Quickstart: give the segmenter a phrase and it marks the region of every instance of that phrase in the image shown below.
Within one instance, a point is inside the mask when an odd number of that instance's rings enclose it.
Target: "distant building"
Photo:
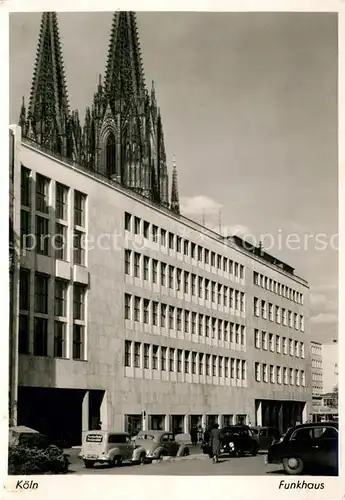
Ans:
[[[311,341],[311,367],[312,389],[312,401],[313,407],[321,404],[322,397],[323,391],[322,363],[322,344],[315,341]]]
[[[322,345],[322,359],[323,381],[323,393],[333,393],[334,389],[338,384],[338,343],[335,338],[332,343]]]

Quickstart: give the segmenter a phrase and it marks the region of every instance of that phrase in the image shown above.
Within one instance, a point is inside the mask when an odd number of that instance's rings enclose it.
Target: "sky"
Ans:
[[[137,16],[147,87],[155,80],[157,101],[161,109],[169,169],[175,153],[178,171],[181,209],[183,214],[225,234],[237,234],[255,243],[262,242],[267,251],[296,268],[296,274],[306,279],[310,286],[310,335],[316,340],[328,343],[337,337],[338,249],[338,217],[337,42],[337,15],[329,13],[192,13],[144,12]],[[104,74],[112,17],[112,13],[59,13],[59,24],[71,109],[80,109],[82,117],[96,90],[99,74]],[[28,102],[40,20],[40,13],[11,13],[10,18],[10,123],[18,122],[22,95]]]

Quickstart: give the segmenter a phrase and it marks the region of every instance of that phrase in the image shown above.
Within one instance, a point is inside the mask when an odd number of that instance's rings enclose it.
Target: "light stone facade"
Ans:
[[[307,419],[311,410],[311,365],[308,323],[308,285],[303,279],[242,249],[232,241],[226,243],[215,233],[97,178],[75,166],[66,164],[24,142],[20,148],[15,177],[15,190],[20,200],[21,165],[29,169],[34,186],[37,173],[50,179],[48,196],[50,232],[54,234],[56,182],[68,187],[66,230],[69,242],[65,261],[38,254],[35,250],[22,252],[20,267],[31,271],[30,288],[28,353],[19,355],[18,387],[82,390],[82,431],[90,427],[89,398],[92,391],[102,391],[99,415],[103,428],[125,430],[129,415],[140,416],[142,428],[153,426],[154,415],[159,415],[165,428],[171,428],[173,415],[183,418],[182,430],[190,431],[191,415],[201,416],[200,423],[206,424],[208,415],[222,423],[236,422],[241,415],[245,422],[260,425],[262,421],[261,405],[263,401],[303,402],[303,419]],[[47,346],[43,356],[33,355],[35,347],[34,330],[34,272],[48,276]],[[75,191],[85,194],[85,225],[78,230],[85,232],[87,243],[84,265],[75,264],[71,244],[74,228],[72,220]],[[54,283],[57,278],[66,282],[65,340],[63,357],[54,356],[54,321],[61,320],[54,315]],[[85,287],[84,320],[73,320],[73,289],[76,284]],[[73,323],[84,329],[83,347],[85,356],[74,360]],[[156,241],[155,227],[166,231],[166,245]],[[15,204],[15,230],[20,233],[20,204]],[[131,230],[125,230],[125,213],[131,218]],[[174,312],[174,324],[170,327],[169,306]],[[31,226],[36,224],[35,209],[32,205]],[[154,265],[158,266],[156,284],[152,279]],[[169,232],[174,236],[173,250],[169,248]],[[209,300],[205,299],[205,287],[209,280]],[[165,326],[161,308],[167,304]],[[169,288],[169,265],[173,270],[173,277]],[[140,298],[140,312],[135,307],[135,297]],[[189,244],[188,255],[184,255],[184,241]],[[222,257],[221,269],[217,268],[217,255]],[[164,263],[166,286],[161,285]],[[205,320],[208,315],[211,319],[208,333]],[[140,225],[140,234],[135,234],[135,223]],[[181,249],[177,250],[177,238],[181,238]],[[183,289],[188,275],[188,293]],[[196,258],[190,257],[195,243]],[[198,290],[199,278],[202,285],[200,298]],[[126,313],[125,300],[131,302]],[[198,261],[198,246],[203,254]],[[180,291],[178,284],[178,272],[181,276]],[[125,249],[130,257],[126,264]],[[211,262],[213,251],[215,255],[214,266]],[[212,302],[212,286],[216,288]]]

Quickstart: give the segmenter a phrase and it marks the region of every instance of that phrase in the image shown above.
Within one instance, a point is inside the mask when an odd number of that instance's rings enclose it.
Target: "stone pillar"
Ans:
[[[204,413],[202,416],[201,423],[203,431],[204,430],[207,424],[207,417]]]
[[[100,418],[102,429],[105,430],[109,429],[110,426],[108,420],[108,402],[107,393],[105,390],[104,393],[100,407]],[[112,422],[112,425],[114,425],[114,422]]]
[[[184,418],[184,433],[190,433],[190,429],[191,427],[190,422],[191,418],[190,420],[190,415],[185,415]]]
[[[165,430],[169,432],[171,431],[171,417],[168,413],[166,416],[165,414]]]
[[[147,431],[148,429],[148,416],[145,410],[143,411],[142,412],[142,430]]]
[[[223,416],[224,415],[220,414],[218,416],[218,424],[221,429],[223,426],[223,419],[224,421]]]
[[[81,440],[81,444],[83,441],[83,436],[86,431],[90,430],[89,427],[89,391],[86,391],[83,398],[82,403],[82,427]]]
[[[262,424],[262,406],[261,402],[258,402],[256,405],[256,424],[257,426],[261,426]]]

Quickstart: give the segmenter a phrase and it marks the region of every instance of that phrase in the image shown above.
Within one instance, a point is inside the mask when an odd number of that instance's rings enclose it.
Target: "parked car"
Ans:
[[[24,426],[9,427],[9,446],[17,445],[28,446],[26,447],[44,449],[56,444],[49,439],[49,438],[38,431],[34,429]]]
[[[149,430],[147,431],[140,431],[137,436],[135,442],[136,447],[133,454],[133,462],[145,463],[147,460],[160,459],[164,456],[184,456],[189,455],[189,448],[187,443],[176,441],[172,433],[164,431]]]
[[[132,442],[129,434],[122,432],[110,432],[102,430],[95,430],[84,432],[82,447],[79,456],[84,462],[85,468],[92,468],[96,462],[105,464],[120,465],[123,460],[132,460],[133,452],[135,448],[135,444]]]
[[[274,442],[279,441],[281,435],[278,429],[274,427],[260,426],[250,427],[252,432],[258,440],[259,444],[259,450],[268,450],[269,446]]]
[[[266,459],[266,463],[282,464],[286,473],[293,475],[300,475],[304,470],[312,468],[327,468],[338,469],[338,423],[329,422],[325,423],[311,423],[303,424],[290,428],[278,443],[274,443],[269,447]]]
[[[257,439],[248,426],[244,425],[234,425],[236,426],[231,426],[221,429],[221,453],[226,453],[230,448],[230,443],[234,443],[231,447],[236,455],[242,455],[246,453],[249,453],[254,456],[256,455],[259,449],[259,444]]]

